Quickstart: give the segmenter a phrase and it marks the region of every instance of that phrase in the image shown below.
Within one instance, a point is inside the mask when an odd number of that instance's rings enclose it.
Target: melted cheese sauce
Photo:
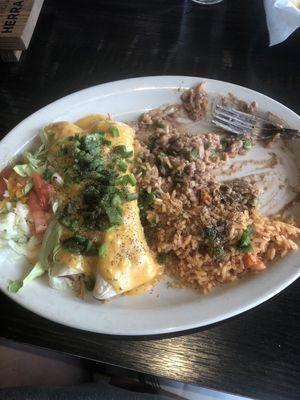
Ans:
[[[94,237],[100,238],[107,247],[107,251],[105,255],[100,257],[89,257],[73,254],[62,249],[58,255],[58,262],[86,275],[92,275],[99,274],[108,282],[109,282],[117,293],[121,293],[131,291],[130,294],[134,294],[143,293],[148,290],[153,286],[156,277],[161,274],[162,269],[155,261],[146,241],[140,220],[137,200],[123,203],[121,207],[123,211],[123,224],[107,232],[101,233],[97,232],[93,232],[89,234],[91,238]],[[84,134],[101,130],[107,132],[110,126],[117,126],[119,133],[119,137],[114,137],[108,135],[111,142],[111,147],[121,145],[125,145],[128,151],[134,151],[134,131],[127,125],[109,120],[107,116],[99,114],[93,114],[80,119],[74,125],[67,122],[59,122],[48,127],[47,130],[53,132],[57,135],[62,136],[70,136],[76,134]],[[67,189],[62,196],[73,196],[77,193],[69,193]],[[134,192],[136,189],[132,186],[128,189]],[[128,172],[131,167],[129,163]]]
[[[93,128],[94,125],[100,121],[109,119],[108,118],[108,116],[103,114],[90,114],[80,119],[75,122],[75,125],[79,127],[83,130],[89,131],[91,132]]]
[[[72,124],[66,121],[62,121],[60,122],[54,123],[46,127],[45,130],[48,133],[54,133],[57,137],[61,137],[72,136],[78,133],[82,133],[83,131],[80,127],[74,124]]]
[[[57,256],[57,263],[75,270],[79,273],[82,273],[88,276],[94,276],[96,272],[97,261],[98,257],[96,256],[83,256],[79,254],[74,254],[62,249]]]
[[[98,267],[100,272],[104,279],[111,283],[116,292],[122,292],[130,290],[154,279],[158,272],[158,267],[153,258],[145,239],[143,229],[140,222],[138,205],[136,201],[128,202],[123,205],[123,224],[106,233],[104,239],[107,246],[107,254],[99,259]]]
[[[155,278],[150,281],[145,283],[140,286],[130,290],[126,292],[126,295],[130,295],[132,296],[144,294],[150,291],[158,282],[163,273],[163,268],[159,268],[158,273],[155,277]]]

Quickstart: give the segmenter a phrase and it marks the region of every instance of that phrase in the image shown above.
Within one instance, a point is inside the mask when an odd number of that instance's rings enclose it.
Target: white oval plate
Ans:
[[[189,289],[168,288],[164,280],[150,293],[138,296],[124,296],[104,304],[92,299],[83,301],[75,297],[72,293],[56,291],[48,286],[46,279],[38,279],[15,295],[7,293],[7,280],[19,278],[25,271],[24,259],[14,255],[8,249],[0,252],[0,288],[12,299],[26,308],[42,316],[65,325],[85,330],[108,334],[123,335],[138,335],[159,334],[180,331],[203,326],[223,320],[243,312],[269,299],[293,282],[299,275],[298,251],[290,254],[260,274],[220,288],[206,297]],[[54,102],[28,117],[11,131],[0,143],[0,158],[2,167],[14,156],[22,151],[32,140],[40,128],[56,120],[74,121],[78,118],[90,113],[109,113],[117,119],[125,121],[135,117],[145,110],[167,103],[178,102],[180,95],[178,88],[187,88],[205,80],[207,91],[225,95],[230,92],[247,101],[257,101],[261,109],[268,110],[282,118],[292,127],[300,128],[300,117],[281,104],[261,94],[243,87],[219,81],[201,78],[174,76],[156,76],[118,81],[92,87],[72,94]],[[294,181],[298,182],[298,175],[292,162],[291,168]],[[252,150],[252,156],[256,157],[260,150]],[[289,169],[290,156],[284,160]]]

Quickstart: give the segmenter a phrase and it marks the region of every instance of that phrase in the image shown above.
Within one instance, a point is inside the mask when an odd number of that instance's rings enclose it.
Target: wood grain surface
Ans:
[[[219,5],[204,7],[187,0],[88,0],[47,0],[44,5],[28,50],[17,65],[0,64],[0,127],[2,136],[28,115],[52,101],[72,92],[97,84],[130,77],[167,74],[192,75],[229,81],[257,90],[272,97],[300,114],[300,30],[283,43],[270,49],[262,0],[225,0]],[[217,325],[170,337],[142,338],[125,338],[105,336],[71,329],[40,318],[12,302],[4,295],[0,294],[0,336],[147,373],[155,374],[260,399],[298,399],[300,391],[299,322],[299,281],[272,299],[247,313]]]
[[[0,0],[0,48],[8,50],[23,50],[27,47],[35,25],[43,0],[25,0],[21,1],[9,0]]]

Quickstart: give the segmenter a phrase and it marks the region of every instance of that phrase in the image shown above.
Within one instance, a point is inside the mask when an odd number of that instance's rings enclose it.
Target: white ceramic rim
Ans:
[[[216,90],[224,93],[231,92],[246,100],[256,100],[259,104],[266,103],[272,106],[272,112],[277,110],[281,113],[288,117],[289,124],[299,128],[300,124],[300,117],[295,113],[280,103],[260,93],[244,87],[230,83],[209,79],[197,77],[175,76],[149,76],[147,77],[135,78],[117,81],[103,84],[84,89],[57,100],[37,111],[17,125],[14,129],[7,134],[0,144],[0,148],[5,148],[13,136],[22,130],[24,139],[24,145],[32,138],[32,134],[28,128],[32,119],[38,119],[41,127],[60,118],[57,112],[57,107],[62,110],[77,108],[82,104],[86,104],[95,100],[101,91],[101,99],[106,96],[119,95],[123,92],[157,89],[157,88],[171,90],[181,87],[189,87],[200,81],[206,81],[209,92],[209,86],[213,86]],[[49,315],[48,318],[56,322],[79,329],[83,329],[100,333],[107,334],[132,336],[137,335],[155,335],[188,330],[205,326],[224,320],[244,312],[264,302],[277,294],[288,286],[300,276],[300,269],[297,267],[286,276],[283,280],[267,290],[264,294],[228,311],[216,316],[208,317],[201,321],[197,320],[193,320],[188,323],[180,324],[176,324],[165,327],[154,326],[150,328],[139,327],[139,330],[133,323],[133,329],[104,328],[97,328],[92,326],[84,327],[73,321],[66,321],[62,318],[57,318]],[[43,317],[48,317],[44,313],[38,310],[23,299],[9,293],[1,288],[10,298],[31,311]],[[1,159],[1,164],[4,165],[9,161]],[[23,150],[18,148],[16,154]]]

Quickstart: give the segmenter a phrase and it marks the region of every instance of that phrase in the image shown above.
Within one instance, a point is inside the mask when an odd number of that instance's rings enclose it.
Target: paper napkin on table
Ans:
[[[282,42],[288,38],[300,25],[300,0],[264,0],[264,3],[270,39],[270,46],[272,46]]]

